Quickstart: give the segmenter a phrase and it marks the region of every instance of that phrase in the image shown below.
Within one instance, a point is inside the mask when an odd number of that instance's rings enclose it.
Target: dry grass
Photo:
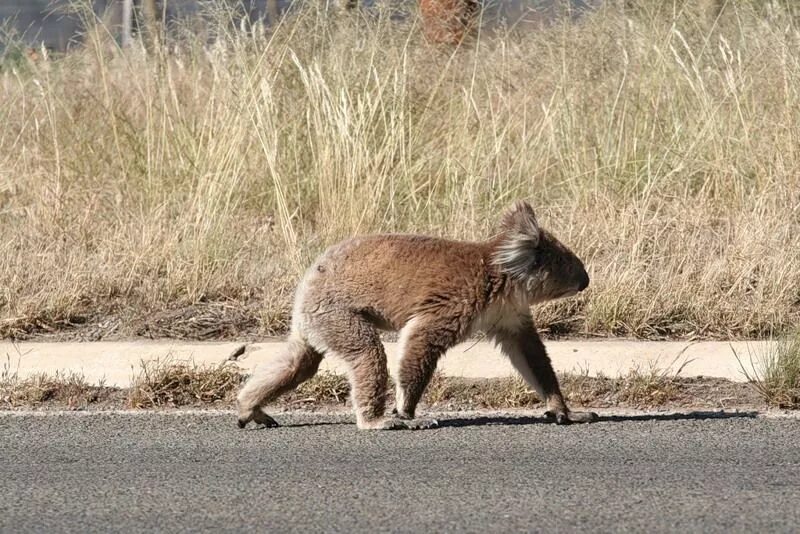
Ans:
[[[218,367],[200,367],[188,364],[157,361],[144,365],[132,388],[128,392],[128,406],[135,408],[212,404],[232,401],[245,376],[230,361]],[[644,409],[665,406],[686,397],[686,381],[674,374],[653,366],[645,370],[632,370],[622,378],[592,377],[585,373],[570,373],[559,375],[565,397],[575,405],[607,407],[620,406]],[[461,408],[465,407],[495,409],[542,407],[542,402],[520,377],[492,379],[464,379],[447,377],[437,370],[426,389],[422,402],[428,406]],[[277,405],[304,406],[349,405],[350,384],[347,377],[329,372],[320,372],[295,390],[275,401]],[[393,401],[394,382],[389,379],[389,406]]]
[[[622,406],[642,409],[666,406],[684,396],[684,381],[674,374],[653,368],[646,371],[632,370],[622,378],[592,377],[585,373],[569,373],[560,375],[561,388],[569,403],[576,406],[588,406],[605,407]],[[438,375],[432,380],[423,400],[430,405],[467,405],[477,408],[500,409],[542,407],[542,401],[520,377],[496,379],[472,380],[449,378]]]
[[[309,380],[300,385],[297,389],[288,395],[288,401],[291,404],[306,403],[316,404],[335,403],[343,404],[349,399],[350,385],[347,377],[329,372],[323,371],[318,373]]]
[[[22,407],[33,408],[46,404],[55,404],[71,409],[78,409],[83,408],[104,398],[107,391],[102,385],[98,386],[90,385],[83,376],[77,373],[57,373],[53,375],[38,374],[21,379],[6,363],[0,373],[0,408],[9,409]]]
[[[188,407],[202,407],[233,408],[235,395],[245,377],[233,363],[216,366],[199,366],[188,363],[162,360],[147,363],[137,375],[131,388],[119,389],[87,384],[82,376],[76,374],[36,375],[22,380],[6,366],[0,375],[0,409],[110,409],[125,408],[142,409]],[[615,407],[643,409],[672,407],[707,408],[755,407],[761,404],[762,398],[750,385],[712,379],[684,379],[653,369],[646,372],[633,371],[623,378],[591,377],[584,373],[559,375],[562,389],[571,407],[611,408]],[[520,378],[487,379],[467,379],[447,377],[437,372],[426,390],[421,408],[438,410],[543,408],[543,403]],[[346,377],[322,371],[296,390],[274,401],[275,406],[292,409],[311,408],[349,407],[349,383]],[[390,384],[388,407],[393,403],[393,385]],[[795,396],[795,404],[784,406],[798,408]]]
[[[429,405],[439,406],[467,404],[472,407],[495,409],[506,408],[518,408],[540,406],[541,402],[533,391],[519,378],[509,378],[478,380],[467,380],[448,378],[437,371],[423,397],[423,402]]]
[[[149,56],[140,47],[122,52],[111,47],[102,27],[91,29],[85,49],[58,60],[3,62],[0,77],[0,336],[18,338],[54,331],[88,331],[91,337],[146,335],[214,336],[283,333],[292,292],[301,269],[325,246],[349,234],[377,231],[416,231],[469,239],[488,235],[500,209],[519,196],[533,201],[543,222],[585,258],[593,283],[585,295],[538,309],[538,322],[549,333],[750,338],[782,331],[800,319],[800,96],[800,35],[797,19],[784,2],[732,2],[713,25],[676,0],[669,9],[653,10],[642,0],[640,8],[620,12],[618,1],[574,23],[565,18],[535,30],[486,33],[475,44],[455,51],[432,47],[423,41],[414,18],[391,20],[385,12],[334,18],[310,5],[299,9],[274,30],[239,31],[218,16],[215,45],[188,36]]]
[[[796,329],[793,333],[776,340],[763,351],[749,354],[749,365],[745,364],[737,353],[736,356],[746,378],[764,399],[769,404],[783,408],[800,408],[800,329]]]
[[[678,396],[678,376],[653,368],[644,372],[636,370],[630,371],[620,382],[617,395],[619,402],[639,407],[663,406]]]
[[[172,362],[167,359],[141,363],[141,368],[128,392],[127,405],[132,408],[174,407],[202,404],[211,404],[232,401],[241,385],[243,377],[238,368],[231,362],[211,366],[182,362]]]

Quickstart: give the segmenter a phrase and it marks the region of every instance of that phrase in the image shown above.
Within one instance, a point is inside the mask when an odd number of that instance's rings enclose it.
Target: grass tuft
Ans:
[[[654,366],[644,371],[634,369],[617,381],[615,389],[618,402],[639,408],[653,407],[666,405],[672,400],[677,397],[679,388],[677,374],[661,370]]]
[[[228,362],[212,366],[181,362],[173,362],[168,359],[142,362],[141,368],[128,391],[127,404],[130,408],[175,407],[199,404],[211,404],[232,401],[244,377],[234,363]]]
[[[438,372],[433,378],[423,398],[423,402],[432,405],[466,405],[477,408],[495,409],[533,407],[541,404],[540,398],[518,377],[487,380],[463,380],[448,378]]]
[[[350,391],[350,385],[346,376],[324,371],[320,371],[313,377],[299,386],[298,388],[289,395],[291,403],[333,403],[342,404],[347,401]]]
[[[102,385],[98,386],[90,385],[83,376],[77,373],[55,373],[54,375],[38,374],[22,379],[11,373],[5,368],[0,375],[0,407],[10,409],[23,407],[28,408],[34,408],[50,403],[57,404],[68,409],[80,409],[98,401],[103,395],[105,389]]]
[[[788,335],[775,340],[758,353],[749,353],[749,370],[737,353],[734,351],[743,373],[748,381],[768,404],[782,408],[796,409],[800,407],[800,328]]]

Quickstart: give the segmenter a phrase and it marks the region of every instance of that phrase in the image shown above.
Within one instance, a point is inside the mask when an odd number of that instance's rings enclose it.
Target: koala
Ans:
[[[531,305],[578,294],[589,286],[589,277],[580,259],[538,223],[533,209],[525,201],[517,201],[504,213],[494,236],[483,242],[465,242],[418,235],[385,234],[353,237],[330,247],[306,271],[296,291],[287,351],[258,368],[243,386],[237,397],[239,428],[244,428],[250,421],[270,427],[279,424],[262,410],[263,405],[315,375],[324,356],[338,357],[348,364],[352,404],[359,429],[412,429],[436,427],[436,420],[415,419],[417,406],[442,354],[480,330],[497,344],[523,378],[547,404],[547,417],[559,424],[594,421],[598,417],[592,412],[573,412],[567,408],[554,371],[531,316]],[[379,335],[379,330],[399,331],[395,407],[390,417],[385,414],[388,378],[387,359]]]

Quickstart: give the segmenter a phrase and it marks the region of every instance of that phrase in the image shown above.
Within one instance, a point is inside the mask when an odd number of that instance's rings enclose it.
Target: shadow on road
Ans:
[[[614,416],[615,415],[601,416],[598,422],[650,421],[698,420],[721,419],[747,419],[758,418],[758,411],[738,412],[723,412],[701,411],[692,411],[694,412],[663,414],[645,414]]]
[[[601,415],[597,422],[606,422],[617,423],[622,422],[655,421],[708,420],[741,419],[750,419],[758,417],[758,411],[736,412],[691,411],[683,413],[646,414],[616,415]],[[491,415],[474,417],[454,418],[448,418],[442,413],[436,418],[439,423],[438,428],[457,428],[477,426],[490,426],[495,425],[510,426],[544,424],[549,425],[554,424],[552,420],[543,416],[535,416]],[[293,428],[331,426],[341,425],[354,426],[356,422],[346,419],[332,421],[317,421],[281,423],[278,428]],[[267,428],[261,425],[249,425],[246,430],[258,431]]]
[[[598,422],[621,422],[654,421],[707,420],[722,419],[750,419],[758,417],[758,412],[754,411],[742,412],[727,412],[694,411],[683,413],[653,414],[619,415],[606,415],[600,416]],[[510,426],[540,424],[553,424],[552,420],[545,417],[519,416],[483,416],[485,417],[447,419],[439,418],[439,428],[499,425]]]
[[[331,426],[343,425],[348,426],[355,426],[355,421],[317,421],[311,422],[289,423],[280,425],[281,428],[295,428],[308,427]]]
[[[352,421],[312,421],[308,422],[280,423],[277,427],[267,427],[263,425],[255,424],[251,424],[242,430],[249,431],[257,431],[278,429],[285,428],[319,427],[326,426],[345,425],[354,426],[356,422]]]

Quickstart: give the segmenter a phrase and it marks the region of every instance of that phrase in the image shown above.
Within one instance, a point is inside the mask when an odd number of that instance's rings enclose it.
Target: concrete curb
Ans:
[[[267,363],[287,348],[284,342],[246,344],[227,342],[188,342],[161,340],[148,341],[69,343],[22,343],[0,342],[0,373],[25,378],[38,373],[52,374],[70,372],[81,374],[90,383],[127,388],[141,369],[142,363],[156,361],[191,362],[201,365],[219,365],[235,354],[235,363],[246,372],[251,372],[258,364]],[[734,350],[752,375],[752,361],[757,367],[759,358],[769,350],[769,341],[731,342],[709,342],[599,340],[595,341],[552,341],[545,344],[557,372],[585,372],[592,376],[600,374],[616,378],[635,369],[646,372],[654,368],[672,374],[679,372],[682,377],[716,377],[741,382],[746,380]],[[452,348],[440,362],[438,368],[446,376],[477,378],[496,378],[514,376],[515,372],[510,363],[493,344],[486,342],[467,342]],[[323,361],[321,369],[341,374],[347,372],[344,363],[332,357]],[[393,374],[397,364],[397,343],[385,343],[389,366]]]
[[[222,364],[242,343],[192,343],[162,340],[157,341],[104,342],[28,343],[0,343],[0,371],[23,378],[38,374],[75,373],[83,375],[89,383],[118,387],[128,387],[141,370],[142,363],[156,361],[195,362],[199,364]]]

